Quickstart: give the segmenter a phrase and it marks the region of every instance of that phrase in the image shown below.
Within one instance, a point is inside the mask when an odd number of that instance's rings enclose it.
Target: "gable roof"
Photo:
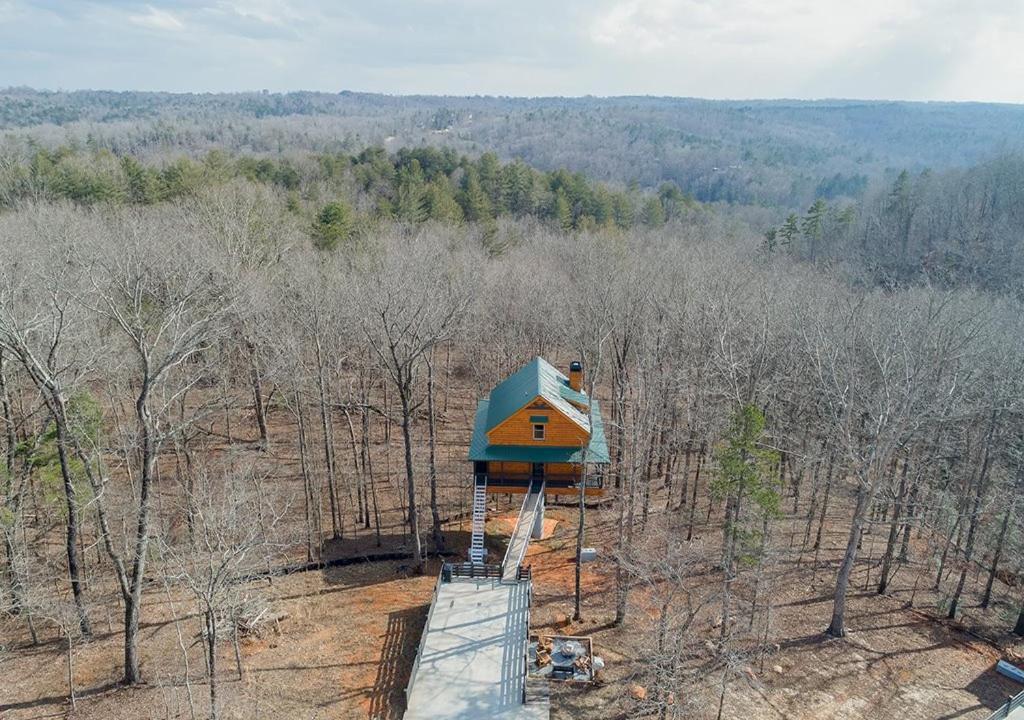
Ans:
[[[489,413],[489,401],[485,399],[479,401],[475,417],[474,428],[468,455],[470,461],[505,461],[563,463],[581,463],[608,464],[610,459],[599,406],[595,400],[592,404],[593,430],[585,453],[578,447],[491,445],[488,442],[486,426]]]
[[[591,430],[588,415],[580,410],[573,402],[589,406],[587,394],[574,391],[569,387],[567,377],[541,357],[535,357],[532,361],[491,390],[486,417],[485,432],[489,432],[536,398],[541,398],[589,434]]]

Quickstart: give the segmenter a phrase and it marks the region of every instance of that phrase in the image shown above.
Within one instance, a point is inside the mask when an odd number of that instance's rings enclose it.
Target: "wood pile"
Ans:
[[[537,648],[537,667],[540,668],[547,666],[551,661],[551,656],[553,647],[553,643],[551,637],[542,637],[538,639]]]

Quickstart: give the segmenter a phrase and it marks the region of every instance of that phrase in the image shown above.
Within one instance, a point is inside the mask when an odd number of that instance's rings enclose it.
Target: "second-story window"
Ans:
[[[544,424],[533,424],[533,440],[545,440],[545,428]]]

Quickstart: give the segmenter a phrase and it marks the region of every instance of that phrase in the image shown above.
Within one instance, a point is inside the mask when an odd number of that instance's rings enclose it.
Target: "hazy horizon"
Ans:
[[[1024,3],[988,0],[967,6],[950,0],[867,1],[854,6],[839,1],[784,0],[767,7],[749,0],[607,0],[595,3],[573,0],[554,6],[533,0],[511,5],[454,0],[411,3],[392,0],[363,7],[339,7],[323,0],[175,0],[160,2],[97,0],[71,3],[54,0],[0,0],[0,84],[55,89],[92,88],[161,92],[336,91],[343,88],[392,95],[529,97],[642,96],[734,100],[767,99],[1024,103]]]
[[[388,92],[371,89],[349,88],[325,89],[298,87],[289,89],[271,90],[264,88],[242,88],[202,91],[153,88],[105,87],[42,87],[21,84],[0,87],[0,93],[24,90],[41,93],[138,93],[197,96],[266,94],[271,95],[310,94],[337,95],[348,93],[359,95],[399,98],[413,98],[492,99],[533,101],[556,100],[628,100],[632,99],[735,103],[780,103],[817,104],[842,103],[949,105],[997,105],[1017,107],[1024,106],[1024,101],[974,100],[921,100],[901,98],[859,97],[805,97],[765,96],[737,97],[652,94],[617,94],[509,95],[481,93],[469,94],[437,93],[408,93]]]

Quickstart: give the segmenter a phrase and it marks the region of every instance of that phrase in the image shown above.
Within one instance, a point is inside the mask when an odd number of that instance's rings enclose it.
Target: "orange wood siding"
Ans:
[[[532,467],[530,463],[526,462],[516,462],[506,461],[502,462],[494,461],[488,462],[488,473],[496,475],[523,475],[527,476],[531,473]]]
[[[582,447],[589,439],[588,433],[538,397],[488,432],[488,442],[493,445],[518,445],[568,447]],[[548,420],[545,424],[545,440],[533,440],[533,424],[529,418],[537,415],[546,415]]]
[[[487,489],[488,494],[525,494],[529,489],[524,486],[503,486],[495,484],[488,484]],[[545,487],[545,496],[554,495],[571,495],[578,496],[579,492],[579,487],[559,488]],[[605,488],[588,488],[583,489],[586,497],[600,497],[605,495]]]
[[[489,461],[487,471],[491,476],[501,477],[529,476],[532,472],[532,464],[527,462],[497,461]],[[573,477],[579,477],[581,469],[579,465],[568,463],[545,463],[544,476]]]

